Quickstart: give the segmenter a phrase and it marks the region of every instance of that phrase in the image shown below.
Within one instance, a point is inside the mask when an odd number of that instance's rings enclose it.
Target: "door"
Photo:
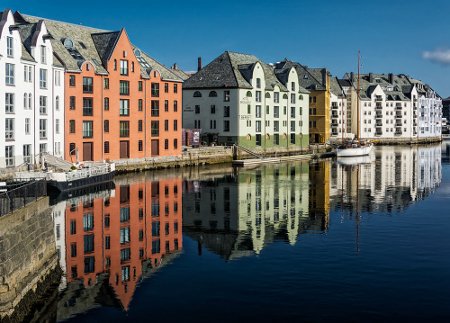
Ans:
[[[129,141],[120,141],[120,158],[129,158]]]
[[[84,142],[83,145],[83,161],[93,161],[93,143],[91,142]]]
[[[157,140],[153,139],[152,141],[151,139],[151,155],[154,156],[158,156],[159,154],[159,140]]]

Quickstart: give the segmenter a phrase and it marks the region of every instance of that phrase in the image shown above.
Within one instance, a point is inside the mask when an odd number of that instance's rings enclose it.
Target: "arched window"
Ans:
[[[266,92],[265,97],[266,98],[271,98],[271,96],[269,92]]]
[[[284,94],[283,97],[283,99],[288,99],[288,95],[286,94]]]
[[[193,95],[193,97],[202,97],[202,95],[200,91],[195,91]]]
[[[56,96],[55,101],[55,108],[58,112],[59,110],[60,99],[59,96]]]
[[[301,100],[303,100],[303,95],[301,93],[299,96],[300,101]]]
[[[217,97],[217,92],[215,91],[210,91],[209,93],[209,97]]]
[[[252,97],[252,92],[251,91],[247,91],[246,96],[248,97]]]

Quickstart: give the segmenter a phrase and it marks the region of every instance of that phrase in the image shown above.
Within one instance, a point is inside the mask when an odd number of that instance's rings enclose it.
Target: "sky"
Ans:
[[[118,1],[80,0],[75,1],[25,0],[2,0],[0,10],[6,8],[32,15],[110,30],[126,29],[131,41],[167,67],[175,63],[184,70],[195,71],[197,66],[197,57],[201,56],[204,66],[226,50],[252,54],[269,64],[287,58],[311,67],[327,67],[333,75],[340,77],[346,72],[357,71],[357,51],[361,51],[363,73],[404,73],[428,83],[444,98],[450,95],[450,0],[323,0],[319,1],[289,0],[228,0],[224,1],[190,0],[139,0]]]

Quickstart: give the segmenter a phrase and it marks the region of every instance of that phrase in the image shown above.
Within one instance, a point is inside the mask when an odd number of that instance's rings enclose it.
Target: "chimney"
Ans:
[[[327,71],[326,69],[322,69],[322,85],[326,87],[327,85]]]
[[[354,72],[350,72],[350,79],[352,83],[354,79]]]
[[[202,68],[202,58],[200,57],[198,57],[198,66],[197,71],[200,71]]]
[[[369,73],[369,83],[373,83],[374,82],[373,73]]]
[[[174,63],[172,69],[177,70],[178,70],[178,68],[177,63]]]
[[[393,73],[389,73],[388,76],[388,82],[391,84],[395,83],[394,82],[394,77]]]

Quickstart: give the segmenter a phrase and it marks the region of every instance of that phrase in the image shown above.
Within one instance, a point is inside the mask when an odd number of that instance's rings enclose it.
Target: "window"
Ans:
[[[169,149],[169,141],[170,140],[166,139],[164,141],[164,149],[167,150]]]
[[[228,120],[224,120],[224,132],[229,132],[230,130],[230,121]]]
[[[39,100],[40,114],[42,115],[46,115],[47,113],[47,97],[45,96],[40,96]]]
[[[164,120],[164,130],[167,131],[169,130],[169,120]]]
[[[14,140],[14,119],[10,118],[6,118],[5,121],[5,139],[6,141],[10,141]]]
[[[13,58],[14,56],[14,48],[13,37],[8,36],[7,39],[7,56]]]
[[[274,118],[279,118],[279,106],[274,106]]]
[[[104,78],[104,89],[109,89],[109,78]]]
[[[83,116],[92,116],[93,114],[93,98],[83,98]]]
[[[255,127],[256,132],[261,132],[261,121],[256,121],[256,125],[255,123],[256,129]]]
[[[178,124],[177,120],[173,120],[173,130],[176,131],[178,130]]]
[[[32,81],[32,67],[30,66],[25,65],[24,68],[24,82],[26,82],[31,83]]]
[[[5,159],[6,167],[10,167],[15,165],[14,150],[14,146],[5,146]]]
[[[138,131],[141,132],[143,131],[143,120],[138,120]]]
[[[291,118],[295,118],[295,107],[291,107]]]
[[[260,89],[261,87],[261,80],[262,79],[258,78],[256,80],[256,88]]]
[[[47,139],[47,120],[45,119],[40,119],[39,121],[40,139]]]
[[[255,95],[256,93],[255,98],[256,102],[262,102],[262,95],[261,91],[256,91]]]
[[[177,112],[178,110],[178,102],[176,99],[174,102],[174,112]]]
[[[69,78],[69,86],[74,87],[76,84],[76,79],[75,75],[70,75]]]
[[[42,45],[41,48],[41,62],[42,64],[46,64],[47,62],[47,54],[46,47]]]
[[[60,119],[55,119],[55,130],[56,134],[60,134]]]
[[[193,95],[193,97],[202,97],[202,95],[200,91],[195,91]]]
[[[217,97],[217,92],[215,91],[210,91],[209,93],[209,97]]]
[[[143,89],[143,82],[142,81],[138,81],[138,91],[141,91],[142,93]]]
[[[128,61],[126,60],[120,60],[120,75],[128,75]]]
[[[47,87],[47,70],[45,69],[40,69],[40,88],[42,89],[46,89]]]
[[[230,100],[230,92],[231,91],[228,90],[224,91],[224,100],[225,102],[229,102]]]
[[[230,106],[224,106],[224,117],[230,117]]]
[[[197,105],[195,107],[195,114],[200,114],[200,107],[201,106]]]
[[[104,120],[104,123],[103,128],[105,133],[108,133],[109,131],[109,120]]]
[[[76,129],[76,127],[75,120],[69,120],[69,132],[71,133],[75,133]]]
[[[13,93],[5,93],[5,113],[14,113],[15,109],[14,108],[14,100],[15,98]]]
[[[151,116],[159,116],[159,101],[157,100],[152,100],[151,103]]]
[[[31,157],[31,144],[25,144],[27,145],[23,145],[23,158],[24,163],[30,163],[32,162]]]
[[[76,147],[75,143],[70,143],[69,146],[69,151],[70,155],[75,155],[76,153]]]
[[[94,217],[92,213],[87,213],[83,215],[83,229],[85,232],[88,231],[92,231],[94,228]]]
[[[256,105],[256,106],[255,112],[256,118],[261,118],[261,107],[260,105]]]
[[[257,146],[261,146],[261,134],[256,134],[255,137],[256,144]]]
[[[135,64],[133,61],[131,64],[131,70],[133,74],[135,71]]]
[[[129,121],[120,121],[120,137],[129,137]]]
[[[120,95],[129,95],[130,90],[129,87],[129,81],[125,81],[121,80],[120,83]]]
[[[95,257],[85,257],[84,260],[84,272],[85,274],[89,273],[93,273],[95,270]],[[91,235],[93,239],[93,237],[95,236]]]
[[[60,97],[58,96],[56,96],[55,101],[55,110],[58,111],[59,111],[60,107]]]
[[[32,132],[30,130],[31,128],[31,119],[29,118],[25,118],[25,134],[28,135]]]
[[[129,114],[129,100],[127,99],[120,99],[120,116],[128,116]]]
[[[14,85],[15,81],[15,74],[14,69],[15,71],[15,65],[13,64],[6,63],[5,67],[6,69],[5,77],[5,81],[6,85]]]
[[[174,84],[173,90],[174,88],[174,93],[177,93],[178,91],[178,84]]]
[[[143,111],[143,101],[144,100],[140,99],[138,101],[138,111]]]
[[[159,136],[159,121],[151,121],[151,135],[154,136]]]
[[[295,144],[296,142],[296,140],[295,133],[291,133],[290,136],[290,142],[291,144]]]
[[[115,58],[113,64],[114,64],[113,67],[114,67],[114,71],[117,71],[117,61]]]
[[[291,95],[291,104],[295,104],[296,102],[296,96],[293,92]]]
[[[159,83],[151,83],[151,96],[154,97],[159,97]]]
[[[164,85],[164,92],[167,93],[169,92],[169,85],[170,84],[166,83]]]
[[[173,142],[174,148],[175,149],[179,148],[178,147],[178,140],[176,139],[175,138]]]
[[[109,99],[110,98],[106,97],[104,99],[104,109],[105,111],[109,111]]]
[[[83,121],[83,138],[92,138],[93,136],[93,121]]]
[[[109,153],[110,151],[110,146],[109,141],[105,141],[104,144],[104,153]]]
[[[279,121],[274,121],[274,132],[279,132]]]
[[[120,229],[120,244],[125,244],[130,242],[130,228],[128,227],[124,227]],[[121,258],[123,260],[124,260],[122,255]]]
[[[164,102],[164,111],[167,112],[169,111],[169,102],[170,101],[166,100]]]
[[[138,151],[143,151],[143,142],[144,141],[140,140],[138,142]]]
[[[61,72],[59,71],[55,71],[55,86],[60,86],[61,84]]]

